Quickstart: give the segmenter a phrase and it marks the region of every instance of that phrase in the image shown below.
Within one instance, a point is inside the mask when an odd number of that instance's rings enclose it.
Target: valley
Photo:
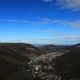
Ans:
[[[80,46],[79,44],[71,46],[58,46],[50,45],[40,46],[36,47],[30,44],[20,43],[1,43],[0,46],[0,80],[79,80],[80,78],[80,70],[79,72],[80,68]]]

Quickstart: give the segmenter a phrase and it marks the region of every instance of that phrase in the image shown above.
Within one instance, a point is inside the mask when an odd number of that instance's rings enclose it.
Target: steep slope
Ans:
[[[27,64],[30,59],[29,57],[32,56],[36,56],[40,55],[40,53],[39,49],[38,49],[35,47],[29,44],[19,43],[1,43],[0,46],[0,80],[20,80],[24,79],[25,80],[27,76],[27,79],[29,80],[28,77],[30,76],[27,72],[26,74],[25,68],[28,68],[28,65]]]
[[[56,58],[55,63],[56,70],[56,74],[61,76],[62,78],[62,80],[71,80],[69,79],[76,80],[80,80],[80,47],[75,47],[71,52],[64,54],[63,55]]]

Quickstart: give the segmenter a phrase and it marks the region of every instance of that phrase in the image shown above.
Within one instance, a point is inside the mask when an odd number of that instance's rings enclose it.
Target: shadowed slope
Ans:
[[[61,56],[57,57],[55,61],[56,73],[64,78],[61,80],[69,80],[70,78],[74,78],[71,80],[75,79],[73,80],[77,80],[78,77],[80,80],[80,47],[75,47],[71,52],[64,54]]]
[[[26,68],[27,68],[27,62],[31,59],[28,57],[32,56],[36,56],[40,55],[40,53],[39,49],[38,49],[35,47],[29,44],[19,43],[1,43],[0,46],[0,80],[21,80],[18,78],[23,78],[25,80],[27,76],[27,79],[29,77],[27,75],[29,74],[26,74],[25,69]],[[25,67],[25,63],[26,63],[26,67]],[[24,78],[24,76],[25,74],[26,76]],[[23,73],[24,75],[22,76]],[[18,75],[19,73],[20,75]],[[24,72],[21,72],[22,71]]]

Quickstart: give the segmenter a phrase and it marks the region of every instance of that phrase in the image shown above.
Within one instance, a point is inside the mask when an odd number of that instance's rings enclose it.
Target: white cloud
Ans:
[[[51,30],[42,30],[37,32],[44,33],[49,33],[53,31]]]
[[[5,20],[7,19],[0,19],[0,24],[2,22],[3,23],[7,22],[8,23],[17,23],[30,24],[34,24],[37,25],[35,24],[39,25],[43,25],[52,24],[53,23],[54,24],[65,25],[77,28],[80,28],[80,20],[76,20],[72,21],[67,20],[53,19],[54,20],[47,18],[41,18],[41,19],[34,22],[33,21],[25,20],[11,19]],[[48,31],[41,31],[44,32],[50,32]]]
[[[44,21],[51,21],[51,19],[45,18],[41,19]]]
[[[79,28],[80,28],[80,21],[76,21],[72,23],[72,26]]]
[[[31,23],[31,22],[27,20],[23,20],[13,19],[7,19],[9,20],[4,19],[0,19],[0,22],[4,22],[13,23],[27,23],[25,24],[30,23]]]
[[[56,40],[58,44],[73,44],[80,43],[80,35],[78,34],[72,34],[64,35],[65,34],[62,35],[52,36],[54,41],[55,40]]]
[[[79,11],[80,9],[80,0],[56,0],[58,6],[60,6],[60,8],[65,9],[69,9],[73,11]]]
[[[72,41],[76,40],[80,40],[80,35],[67,35],[69,36],[65,36],[64,39],[69,40],[74,40]]]
[[[64,36],[62,40],[63,43],[69,44],[73,44],[80,43],[80,35],[66,35],[68,36]]]
[[[44,2],[53,2],[53,0],[41,0]]]
[[[46,21],[43,21],[39,22],[32,22],[32,24],[46,24],[50,23]]]
[[[41,38],[31,39],[30,42],[35,43],[47,43],[51,44],[49,43],[54,44],[68,44],[72,43],[73,44],[80,42],[80,35],[74,35],[76,34],[72,35],[67,35],[63,36],[59,35],[60,36],[54,36],[45,38]],[[69,43],[69,42],[70,42],[71,43]]]
[[[72,21],[64,20],[53,20],[50,22],[63,25],[68,25],[73,27],[80,28],[80,19],[79,21],[77,20]]]

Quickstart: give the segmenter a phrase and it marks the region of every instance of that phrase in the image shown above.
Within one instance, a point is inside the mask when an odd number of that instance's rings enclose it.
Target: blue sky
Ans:
[[[3,42],[21,42],[37,44],[73,44],[80,43],[80,1],[78,0],[0,0],[0,41]]]

